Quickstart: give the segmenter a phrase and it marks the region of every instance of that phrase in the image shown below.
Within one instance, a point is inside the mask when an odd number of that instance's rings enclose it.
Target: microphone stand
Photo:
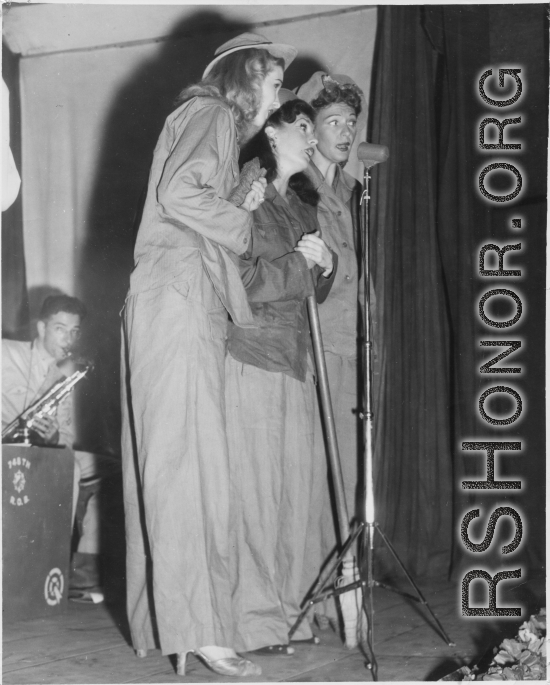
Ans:
[[[307,305],[314,356],[317,373],[321,410],[327,446],[327,455],[333,484],[340,542],[343,546],[350,537],[349,516],[346,503],[342,472],[331,397],[318,308],[315,294],[307,297]],[[357,647],[358,622],[362,604],[360,582],[355,582],[359,576],[350,543],[345,545],[339,558],[331,573],[331,579],[342,563],[341,576],[336,583],[340,585],[339,589],[332,594],[342,595],[340,602],[347,648]],[[288,633],[290,641],[312,604],[322,598],[319,593],[319,599],[310,601]],[[350,595],[345,594],[353,588],[354,592]]]
[[[377,663],[372,649],[373,605],[372,591],[374,586],[386,589],[423,604],[434,620],[445,642],[450,646],[454,645],[398,555],[395,549],[375,519],[373,464],[374,443],[373,439],[374,417],[372,395],[372,351],[370,293],[370,234],[368,205],[370,197],[369,192],[370,170],[376,163],[383,161],[388,157],[387,147],[384,154],[378,155],[373,159],[360,158],[364,165],[363,190],[361,198],[362,256],[364,287],[364,331],[363,354],[364,384],[364,411],[359,415],[363,422],[364,454],[364,477],[363,481],[365,498],[361,522],[359,526],[362,530],[362,550],[365,557],[360,559],[361,576],[369,591],[369,601],[363,596],[364,608],[368,618],[369,647],[373,677],[377,680]],[[412,595],[375,580],[373,572],[374,550],[374,537],[375,531],[379,534],[387,548],[413,588],[416,594]]]
[[[294,633],[313,605],[332,596],[338,596],[353,590],[360,589],[362,596],[362,608],[367,620],[367,630],[360,630],[365,642],[365,651],[369,660],[367,667],[372,673],[374,682],[378,680],[378,667],[373,647],[373,588],[377,586],[396,593],[424,605],[434,620],[444,641],[451,647],[455,646],[439,621],[390,542],[375,519],[373,464],[374,443],[373,439],[374,417],[372,395],[372,353],[370,295],[370,236],[368,211],[370,170],[377,163],[386,161],[389,154],[387,147],[365,143],[360,143],[357,155],[364,165],[363,192],[361,198],[361,251],[363,271],[364,293],[363,301],[364,337],[362,349],[364,378],[363,401],[364,411],[359,415],[363,423],[364,455],[363,489],[364,501],[360,516],[334,563],[318,580],[311,595],[290,632],[290,636]],[[416,593],[412,595],[374,579],[373,567],[374,557],[374,533],[377,532]],[[349,559],[352,548],[358,538],[358,579],[341,587],[334,585],[327,589],[341,564]],[[340,521],[340,531],[346,529]]]

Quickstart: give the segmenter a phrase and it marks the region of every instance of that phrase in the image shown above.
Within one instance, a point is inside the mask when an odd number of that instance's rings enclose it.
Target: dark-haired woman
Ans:
[[[315,109],[315,133],[318,143],[306,173],[319,194],[318,218],[325,241],[338,256],[339,266],[330,294],[319,309],[327,369],[342,467],[345,494],[350,517],[355,517],[358,491],[358,409],[359,405],[358,352],[359,309],[363,284],[359,278],[358,221],[359,201],[362,188],[358,181],[344,171],[357,131],[357,122],[363,106],[362,92],[349,76],[317,72],[296,92]],[[304,596],[318,576],[323,563],[337,543],[337,529],[330,502],[324,442],[321,420],[317,414],[315,424],[315,451],[318,467],[315,473],[308,534],[307,560],[302,591]],[[315,606],[316,614],[321,626],[328,618],[336,620],[334,601],[325,606],[326,615],[320,603]]]
[[[232,542],[237,551],[236,585],[234,597],[237,649],[268,654],[290,654],[295,650],[288,646],[288,633],[299,613],[300,590],[313,463],[313,425],[315,394],[312,371],[306,297],[315,293],[320,301],[326,296],[334,278],[336,259],[319,236],[315,205],[318,196],[303,174],[315,149],[311,108],[303,101],[295,99],[284,103],[268,120],[264,128],[244,149],[245,158],[258,157],[262,166],[267,169],[265,201],[254,213],[251,247],[240,259],[241,273],[257,328],[245,329],[230,325],[226,366],[226,398],[233,509]],[[305,640],[314,639],[306,621],[295,638]]]
[[[223,44],[204,73],[202,82],[182,92],[177,109],[168,117],[154,152],[143,215],[137,236],[134,268],[124,312],[123,389],[123,454],[127,549],[127,605],[133,644],[140,657],[160,642],[163,655],[178,653],[178,674],[184,675],[186,653],[193,652],[219,674],[239,677],[260,675],[260,668],[236,655],[230,574],[229,519],[229,468],[224,406],[225,344],[229,313],[236,325],[253,325],[242,281],[229,253],[241,254],[249,248],[253,211],[262,201],[265,184],[256,180],[240,208],[227,200],[238,181],[238,147],[262,127],[270,110],[276,108],[284,70],[296,55],[295,47],[272,43],[262,36],[246,33]]]

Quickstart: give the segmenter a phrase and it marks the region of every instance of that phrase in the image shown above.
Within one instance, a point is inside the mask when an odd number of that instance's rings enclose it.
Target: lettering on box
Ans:
[[[11,469],[15,467],[23,467],[30,470],[31,465],[30,461],[23,457],[15,457],[8,461],[8,467]]]
[[[9,501],[11,505],[16,506],[21,506],[26,504],[30,501],[27,495],[26,495],[22,497],[16,497],[12,495]]]

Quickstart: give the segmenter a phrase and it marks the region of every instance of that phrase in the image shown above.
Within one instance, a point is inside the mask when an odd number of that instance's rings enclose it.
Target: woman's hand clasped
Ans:
[[[264,200],[265,191],[267,184],[265,178],[260,178],[252,183],[251,187],[246,196],[241,206],[244,209],[251,212],[257,209]]]
[[[319,236],[319,232],[304,234],[295,247],[295,251],[301,252],[305,258],[309,269],[313,268],[316,264],[325,270],[322,275],[327,278],[332,273],[333,267],[333,258],[332,253],[324,242]]]

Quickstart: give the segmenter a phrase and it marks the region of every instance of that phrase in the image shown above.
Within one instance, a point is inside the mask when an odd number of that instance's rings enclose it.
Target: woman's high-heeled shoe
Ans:
[[[239,657],[226,657],[218,659],[210,659],[198,650],[192,652],[209,668],[216,673],[220,675],[234,677],[239,677],[260,676],[262,673],[261,667],[249,660]],[[179,653],[177,656],[177,675],[181,676],[185,676],[186,661],[187,653]]]

